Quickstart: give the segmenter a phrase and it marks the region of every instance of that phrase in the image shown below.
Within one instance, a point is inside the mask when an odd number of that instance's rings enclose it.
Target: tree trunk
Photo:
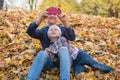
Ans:
[[[4,0],[0,0],[0,10],[2,10],[3,6]]]
[[[112,9],[113,5],[111,4],[108,10],[108,16],[113,17],[114,17],[114,10]]]
[[[36,9],[40,7],[41,4],[42,6],[43,0],[34,0],[33,7],[33,9]]]
[[[33,4],[34,0],[30,0],[28,1],[30,6],[31,10],[33,9]]]
[[[115,9],[115,17],[118,18],[119,17],[119,13],[118,9]]]

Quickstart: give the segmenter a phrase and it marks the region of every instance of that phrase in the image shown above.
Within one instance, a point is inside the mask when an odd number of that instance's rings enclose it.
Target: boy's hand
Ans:
[[[38,25],[48,17],[48,13],[47,15],[48,12],[47,11],[43,11],[40,15],[36,21],[37,26]]]
[[[52,51],[48,48],[46,48],[45,51],[50,55],[52,55]]]
[[[49,55],[56,54],[57,54],[57,51],[52,52],[54,51],[52,51],[48,48],[45,49],[45,50]]]
[[[70,27],[69,23],[66,18],[66,15],[65,15],[61,13],[60,15],[57,15],[60,20],[64,25],[67,29],[68,28]]]

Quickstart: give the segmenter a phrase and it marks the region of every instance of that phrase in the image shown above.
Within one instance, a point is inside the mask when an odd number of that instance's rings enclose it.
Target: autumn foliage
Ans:
[[[87,66],[85,66],[86,71],[82,74],[81,72],[82,78],[81,80],[120,80],[120,19],[114,18],[106,18],[98,16],[89,15],[81,14],[74,14],[66,13],[67,15],[68,20],[74,29],[77,37],[75,42],[70,42],[74,47],[79,48],[87,52],[96,60],[100,62],[113,67],[117,69],[117,70],[112,73],[106,74],[99,71],[93,69]],[[33,59],[37,53],[41,48],[39,41],[28,36],[26,32],[27,26],[33,21],[34,21],[39,13],[35,11],[25,11],[19,12],[21,11],[13,12],[5,12],[1,11],[0,14],[0,80],[25,80],[25,78],[29,69]],[[50,71],[48,71],[42,74],[42,77],[47,79],[50,80],[55,80],[59,79],[59,73],[58,69],[48,72]],[[71,80],[75,80],[74,76],[72,74],[73,71],[71,69]],[[39,28],[44,26],[45,22],[42,23]]]

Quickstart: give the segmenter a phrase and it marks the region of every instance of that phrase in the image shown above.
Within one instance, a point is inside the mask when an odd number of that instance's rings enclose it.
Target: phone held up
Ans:
[[[51,7],[45,10],[47,11],[49,15],[60,15],[61,13],[61,9],[59,8]]]

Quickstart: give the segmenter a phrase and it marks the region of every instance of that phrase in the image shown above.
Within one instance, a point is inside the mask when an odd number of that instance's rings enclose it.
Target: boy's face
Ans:
[[[48,37],[51,38],[59,38],[57,37],[61,36],[61,32],[59,27],[55,25],[51,26],[50,26],[48,30]]]

